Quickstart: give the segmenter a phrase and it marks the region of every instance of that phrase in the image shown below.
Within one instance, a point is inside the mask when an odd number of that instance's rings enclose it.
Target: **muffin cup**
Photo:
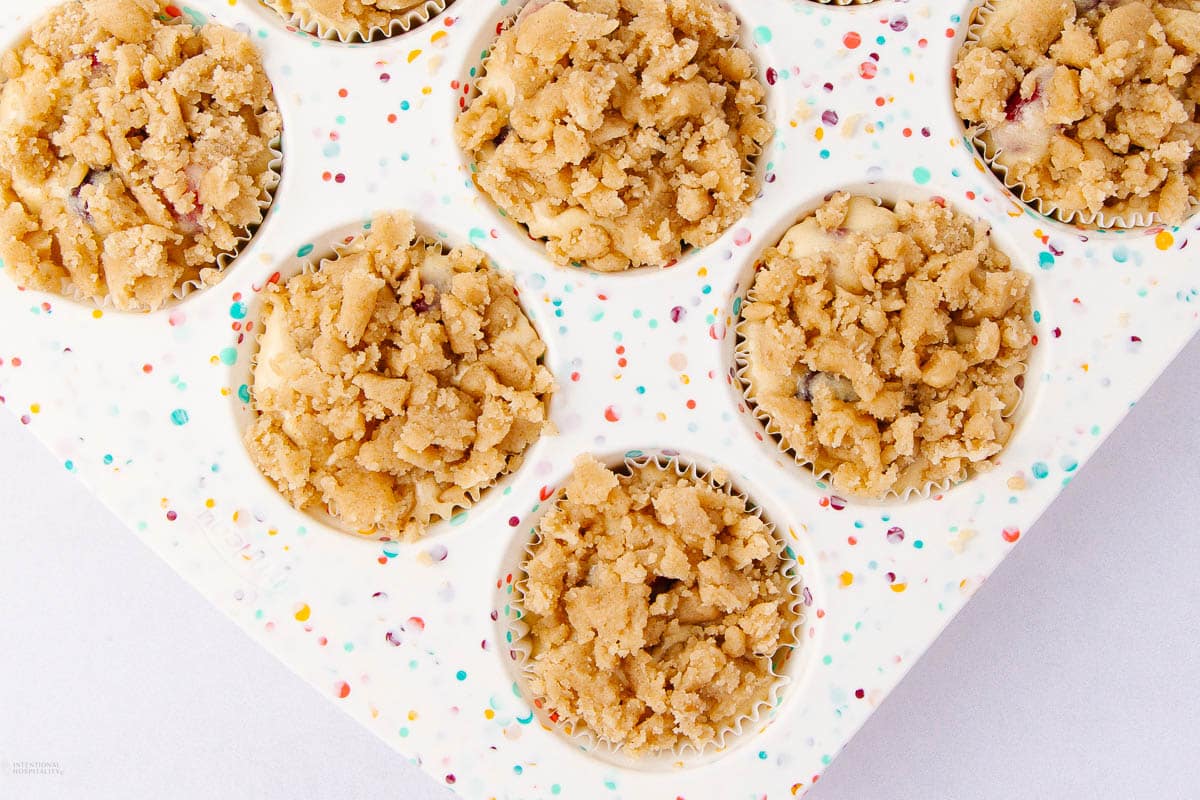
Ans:
[[[1136,229],[1162,225],[1156,213],[1145,214],[1111,215],[1103,211],[1095,212],[1067,211],[1059,208],[1037,196],[1021,182],[1010,175],[1008,168],[997,160],[1002,152],[985,140],[986,126],[969,126],[963,121],[966,139],[972,144],[982,160],[1010,192],[1024,204],[1042,215],[1066,224],[1088,229],[1105,230]],[[955,61],[965,47],[979,42],[982,28],[986,20],[995,10],[992,0],[985,0],[973,10],[965,41],[955,56]],[[1188,216],[1200,209],[1200,199],[1192,196]],[[952,99],[957,88],[952,85]]]
[[[254,408],[253,393],[254,376],[263,337],[267,328],[263,315],[263,297],[273,282],[281,287],[290,279],[300,274],[310,274],[341,257],[364,236],[369,228],[367,223],[342,226],[327,233],[316,250],[290,259],[261,287],[255,286],[255,294],[248,301],[247,319],[254,320],[257,328],[248,358],[242,359],[234,367],[230,385],[246,387],[248,402],[234,395],[235,412],[240,440],[259,414]],[[426,541],[444,531],[447,524],[458,514],[474,507],[493,488],[519,469],[529,451],[537,445],[536,441],[524,453],[515,454],[508,459],[505,469],[492,480],[466,492],[467,503],[446,503],[436,511],[423,536],[410,539],[401,539],[379,534],[374,529],[353,529],[323,506],[316,505],[297,509],[327,527],[357,536],[383,542],[398,541],[413,542]],[[436,245],[448,252],[446,244],[418,219],[414,218],[417,231],[417,242],[426,245]],[[276,486],[251,460],[256,475],[284,502],[290,504]],[[544,403],[548,410],[551,398],[547,398]],[[489,257],[489,269],[496,269]],[[546,429],[543,436],[552,432]]]
[[[802,457],[782,436],[781,427],[756,401],[749,375],[750,357],[741,310],[747,302],[755,302],[755,283],[761,260],[756,258],[745,282],[745,291],[738,294],[734,301],[737,305],[733,329],[734,339],[731,374],[746,409],[761,425],[766,435],[779,452],[794,460],[797,465],[810,471],[816,481],[825,481],[835,493],[839,489],[832,481],[832,469],[818,469],[814,463]],[[926,499],[970,480],[969,476],[962,481],[948,479],[891,489],[881,497],[852,495],[856,504],[886,503],[891,500],[906,501],[915,498]],[[855,195],[868,197],[880,206],[892,209],[897,201],[917,202],[930,199],[931,195],[904,185],[894,185],[881,192],[875,187],[846,187],[840,190]],[[1018,377],[1022,381],[1017,384],[1018,398],[1013,410],[1005,419],[1014,421],[1020,418],[1028,404],[1023,385],[1024,376],[1030,372],[1030,364],[1036,356],[1036,348],[1032,348]],[[768,238],[775,247],[791,227],[810,216],[830,197],[832,193],[807,205],[773,236]],[[1015,434],[1015,430],[997,455],[1001,455]],[[1031,287],[1031,307],[1034,293]],[[993,244],[1007,255],[1007,251]]]
[[[378,26],[363,27],[352,23],[341,27],[327,26],[307,9],[289,11],[284,0],[261,0],[262,3],[278,14],[289,24],[304,32],[321,39],[348,44],[382,41],[414,30],[445,10],[453,0],[428,0],[392,19],[386,28]]]
[[[752,206],[759,199],[767,182],[767,163],[771,159],[763,157],[776,142],[779,132],[771,117],[772,104],[770,99],[776,90],[767,79],[767,67],[770,61],[754,38],[754,26],[739,9],[738,2],[724,2],[723,6],[733,11],[739,22],[737,42],[750,56],[754,66],[754,76],[764,87],[764,101],[754,107],[772,127],[772,138],[742,159],[742,170],[749,177],[754,193],[748,203]],[[460,71],[463,90],[456,99],[451,126],[479,95],[478,81],[486,75],[488,57],[498,37],[540,7],[539,0],[512,0],[492,13],[492,24],[484,27],[484,36],[479,39]],[[534,246],[539,257],[546,257],[546,239],[534,237],[526,224],[512,219],[476,181],[476,163],[472,155],[455,143],[463,173],[473,186],[495,224],[519,231],[521,238]],[[616,272],[603,272],[584,265],[584,269],[594,274],[610,276],[634,275],[673,267],[685,258],[715,245],[717,241],[701,247],[687,243],[678,259],[668,263],[643,265]],[[739,224],[740,220],[733,221],[721,235],[725,235]],[[762,13],[753,9],[755,17]],[[556,268],[567,268],[556,263]]]
[[[68,278],[64,278],[57,295],[68,300],[90,308],[98,308],[106,312],[140,314],[157,312],[173,307],[194,291],[212,286],[222,281],[229,268],[249,243],[266,218],[282,179],[283,157],[282,125],[279,135],[270,140],[267,145],[272,157],[268,163],[266,185],[255,202],[260,211],[258,219],[245,226],[244,233],[236,238],[233,249],[218,254],[211,266],[205,269],[213,270],[207,279],[199,277],[179,283],[171,292],[171,298],[158,308],[154,309],[145,308],[123,309],[117,307],[108,292],[101,298],[94,298],[80,292],[78,286]],[[32,30],[28,28],[24,34],[7,46],[5,50],[12,50],[29,41]],[[181,24],[187,17],[178,17],[167,24]],[[272,81],[272,97],[274,97],[274,85]],[[0,88],[5,81],[0,80]]]
[[[787,668],[797,662],[795,651],[800,647],[805,620],[802,581],[790,548],[777,532],[774,523],[764,517],[763,510],[734,485],[721,467],[703,470],[693,461],[685,461],[673,450],[649,452],[634,450],[613,458],[599,460],[621,475],[638,469],[651,468],[707,483],[715,489],[744,501],[748,511],[765,522],[777,544],[784,575],[789,578],[790,609],[794,615],[787,642],[771,657],[770,673],[774,679],[766,696],[756,704],[751,713],[740,718],[718,734],[716,740],[700,747],[688,742],[666,751],[631,756],[622,746],[597,737],[582,720],[557,716],[555,711],[542,707],[539,697],[526,697],[544,727],[556,730],[572,744],[600,759],[628,768],[648,770],[673,769],[710,762],[750,739],[771,722],[783,699],[784,689],[793,679]],[[498,600],[502,637],[507,647],[509,664],[518,675],[520,691],[527,693],[531,671],[529,631],[521,605],[527,578],[523,566],[541,541],[540,522],[543,514],[562,499],[563,493],[560,488],[535,510],[535,523],[524,546],[518,539],[507,554],[504,573],[513,576],[512,582],[500,581],[501,591],[505,596]]]

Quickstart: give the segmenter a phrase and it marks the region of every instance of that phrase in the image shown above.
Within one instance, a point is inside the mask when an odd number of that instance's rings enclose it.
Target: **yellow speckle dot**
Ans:
[[[424,95],[430,95],[432,91],[432,87],[426,86],[421,88],[421,93]]]
[[[239,511],[235,511],[232,515],[232,521],[236,523],[239,519],[240,512]]]
[[[270,536],[274,536],[278,534],[278,530],[273,528],[269,529],[268,530],[268,535]]]
[[[1081,365],[1081,369],[1086,372],[1088,372],[1090,368],[1088,363],[1084,363]]]
[[[217,364],[219,361],[219,357],[215,355],[214,355],[210,357],[210,364]]]
[[[40,404],[35,403],[30,406],[30,411],[34,414],[39,414],[41,409]]]
[[[484,714],[485,719],[490,720],[494,719],[495,715],[494,711],[491,709],[485,709]]]
[[[407,58],[407,62],[411,63],[415,60],[420,56],[422,51],[419,49],[414,49],[408,54]]]
[[[824,137],[824,132],[823,128],[819,127],[814,131],[814,136],[817,141],[822,141]]]
[[[307,604],[302,604],[301,606],[294,614],[295,619],[302,622],[306,621],[310,618],[311,610]]]
[[[798,122],[795,120],[791,120],[789,123],[790,127],[794,128],[798,127]]]
[[[1174,237],[1170,232],[1165,230],[1158,233],[1155,238],[1155,243],[1157,248],[1164,251],[1170,249],[1174,243]]]
[[[410,721],[415,721],[418,717],[418,713],[414,710],[410,710],[407,715],[407,719]]]
[[[682,374],[680,377],[682,384],[686,385],[690,384],[690,379],[688,375]]]
[[[99,319],[103,316],[103,312],[99,309],[92,310],[92,317],[95,319]]]
[[[708,271],[706,267],[702,267],[698,269],[697,274],[699,277],[703,277],[707,275]]]
[[[848,587],[853,583],[854,577],[852,573],[848,571],[845,571],[840,574],[839,579],[840,585],[843,587]]]
[[[1019,475],[1014,475],[1007,480],[1007,485],[1010,490],[1019,491],[1026,489],[1026,483],[1023,477]]]
[[[435,43],[443,39],[447,36],[446,32],[439,30],[432,35],[430,39],[430,43]]]
[[[226,397],[230,395],[230,390],[228,387],[224,387],[220,390],[221,396]]]
[[[205,507],[210,509],[214,507],[215,503],[215,499],[209,498],[205,502]]]
[[[893,583],[890,588],[893,592],[897,593],[901,593],[905,591],[907,587],[907,583]]]
[[[666,421],[667,415],[663,412],[657,412],[656,417],[659,421]]]

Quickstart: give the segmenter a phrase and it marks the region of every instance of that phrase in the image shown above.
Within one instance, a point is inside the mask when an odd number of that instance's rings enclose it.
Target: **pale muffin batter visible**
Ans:
[[[347,40],[355,34],[368,41],[371,30],[378,29],[388,33],[393,22],[407,18],[415,11],[424,7],[428,0],[264,0],[267,4],[286,17],[297,19],[303,25],[316,24],[323,30],[333,30]]]
[[[547,406],[554,380],[542,362],[545,346],[518,304],[512,279],[488,267],[483,252],[467,246],[447,252],[418,238],[410,215],[398,213],[376,217],[367,233],[316,269],[269,288],[263,302],[263,327],[251,390],[256,419],[243,436],[253,460],[297,508],[323,508],[350,529],[394,539],[414,539],[424,534],[428,525],[472,504],[501,475],[516,468],[523,453],[548,428]]]
[[[986,466],[1008,441],[1032,342],[1029,275],[1012,268],[1008,258],[991,243],[988,226],[934,202],[897,203],[892,211],[865,197],[839,193],[788,231],[777,246],[767,249],[741,314],[739,351],[751,404],[770,419],[786,447],[819,474],[831,473],[834,487],[841,492],[877,498],[968,477]]]
[[[1159,223],[1180,224],[1200,198],[1200,0],[996,0],[995,10],[984,17],[977,44],[968,42],[956,64],[955,107],[999,165],[1050,211],[1109,219],[1157,216]]]
[[[213,23],[195,29],[185,22],[164,23],[155,16],[160,6],[150,0],[89,0],[61,5],[37,22],[29,39],[3,55],[0,94],[0,255],[14,279],[28,288],[110,301],[121,310],[157,309],[187,283],[211,284],[220,278],[219,257],[233,252],[259,221],[278,178],[270,166],[282,123],[258,52],[245,35]]]
[[[761,111],[765,93],[749,54],[738,44],[739,20],[715,0],[571,0],[560,2],[530,1],[514,25],[496,39],[477,84],[479,94],[455,123],[458,142],[474,161],[474,181],[510,218],[527,227],[531,236],[544,241],[551,257],[560,264],[576,263],[602,272],[668,264],[687,248],[708,245],[746,211],[757,190],[750,162],[773,134]]]
[[[540,537],[523,566],[525,581],[520,603],[528,629],[527,673],[533,697],[556,719],[583,726],[596,737],[636,755],[710,745],[771,699],[773,657],[793,643],[796,599],[779,543],[766,523],[747,509],[746,501],[705,481],[650,462],[616,474],[589,456],[580,456],[558,500],[539,524]]]

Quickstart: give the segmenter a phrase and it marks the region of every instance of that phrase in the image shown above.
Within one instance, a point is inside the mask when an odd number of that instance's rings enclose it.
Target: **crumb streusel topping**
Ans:
[[[270,288],[263,301],[263,329],[252,382],[252,404],[257,417],[244,436],[251,458],[297,508],[323,508],[350,529],[394,539],[414,539],[423,535],[428,525],[472,504],[501,475],[516,468],[523,453],[548,428],[547,405],[554,383],[542,360],[546,347],[518,304],[512,279],[487,266],[485,254],[471,246],[445,251],[418,238],[410,215],[398,213],[376,217],[369,231],[320,267]]]
[[[36,23],[29,39],[3,55],[0,94],[0,255],[20,284],[43,291],[74,293],[98,302],[106,298],[122,310],[157,309],[186,283],[213,283],[221,277],[218,257],[234,252],[250,227],[258,223],[278,176],[270,168],[281,122],[259,54],[246,36],[211,22],[197,29],[184,22],[161,22],[153,0],[88,0],[60,5]]]
[[[587,455],[579,457],[559,499],[539,524],[540,539],[523,565],[525,583],[521,601],[530,649],[527,673],[533,695],[565,722],[584,724],[596,737],[638,755],[712,743],[771,698],[772,659],[781,648],[794,644],[795,602],[780,545],[765,522],[747,510],[746,501],[703,480],[651,463],[617,474]]]
[[[737,43],[739,20],[715,0],[573,0],[554,2],[532,0],[494,43],[477,86],[479,94],[455,123],[458,142],[475,163],[477,185],[509,216],[546,244],[549,254],[562,265],[574,262],[602,272],[668,264],[687,247],[708,245],[744,213],[757,190],[750,163],[773,134],[761,111],[765,93],[748,52]]]
[[[839,193],[788,231],[777,246],[766,250],[742,313],[740,354],[751,403],[774,423],[784,444],[819,474],[829,472],[838,491],[875,498],[966,478],[986,466],[1008,441],[1032,342],[1029,275],[1012,268],[1008,258],[992,244],[988,226],[934,202],[898,203],[891,211],[867,197]]]
[[[994,11],[985,17],[977,43],[967,43],[956,64],[955,107],[999,164],[1049,211],[1110,219],[1157,216],[1159,223],[1179,224],[1200,198],[1200,0],[997,0]]]

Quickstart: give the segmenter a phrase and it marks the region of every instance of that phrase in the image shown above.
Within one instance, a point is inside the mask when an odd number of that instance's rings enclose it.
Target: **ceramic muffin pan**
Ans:
[[[247,0],[204,0],[165,9],[197,26],[213,21],[246,31],[261,50],[284,119],[282,178],[267,218],[218,282],[151,314],[126,314],[20,288],[0,267],[0,399],[145,542],[218,607],[325,696],[443,784],[468,798],[798,797],[815,784],[826,766],[1200,326],[1200,272],[1188,241],[1199,238],[1197,217],[1178,227],[1099,232],[1041,217],[1014,198],[974,152],[951,103],[951,68],[975,4],[932,0],[842,5],[776,0],[730,2],[767,88],[766,108],[776,136],[759,159],[762,194],[720,239],[666,267],[605,276],[555,264],[472,185],[469,165],[454,143],[453,126],[496,30],[521,4],[499,0],[460,0],[409,32],[365,44],[344,44],[290,29],[275,11]],[[558,381],[550,412],[558,433],[537,440],[519,468],[417,543],[399,543],[341,532],[326,519],[292,509],[252,464],[240,439],[249,418],[249,368],[256,347],[260,291],[359,232],[375,211],[411,209],[423,231],[449,244],[474,244],[515,279],[522,305],[548,346],[547,365]],[[996,244],[1033,279],[1035,343],[1012,438],[992,470],[925,497],[866,502],[843,498],[782,450],[744,400],[734,360],[734,327],[760,251],[838,188],[890,199],[933,196],[992,225]],[[744,731],[704,757],[632,762],[573,741],[536,713],[507,640],[514,561],[531,541],[537,518],[583,451],[610,463],[652,455],[722,469],[775,526],[803,588],[801,630],[775,704]],[[9,48],[52,3],[34,0],[4,12],[0,40]]]

